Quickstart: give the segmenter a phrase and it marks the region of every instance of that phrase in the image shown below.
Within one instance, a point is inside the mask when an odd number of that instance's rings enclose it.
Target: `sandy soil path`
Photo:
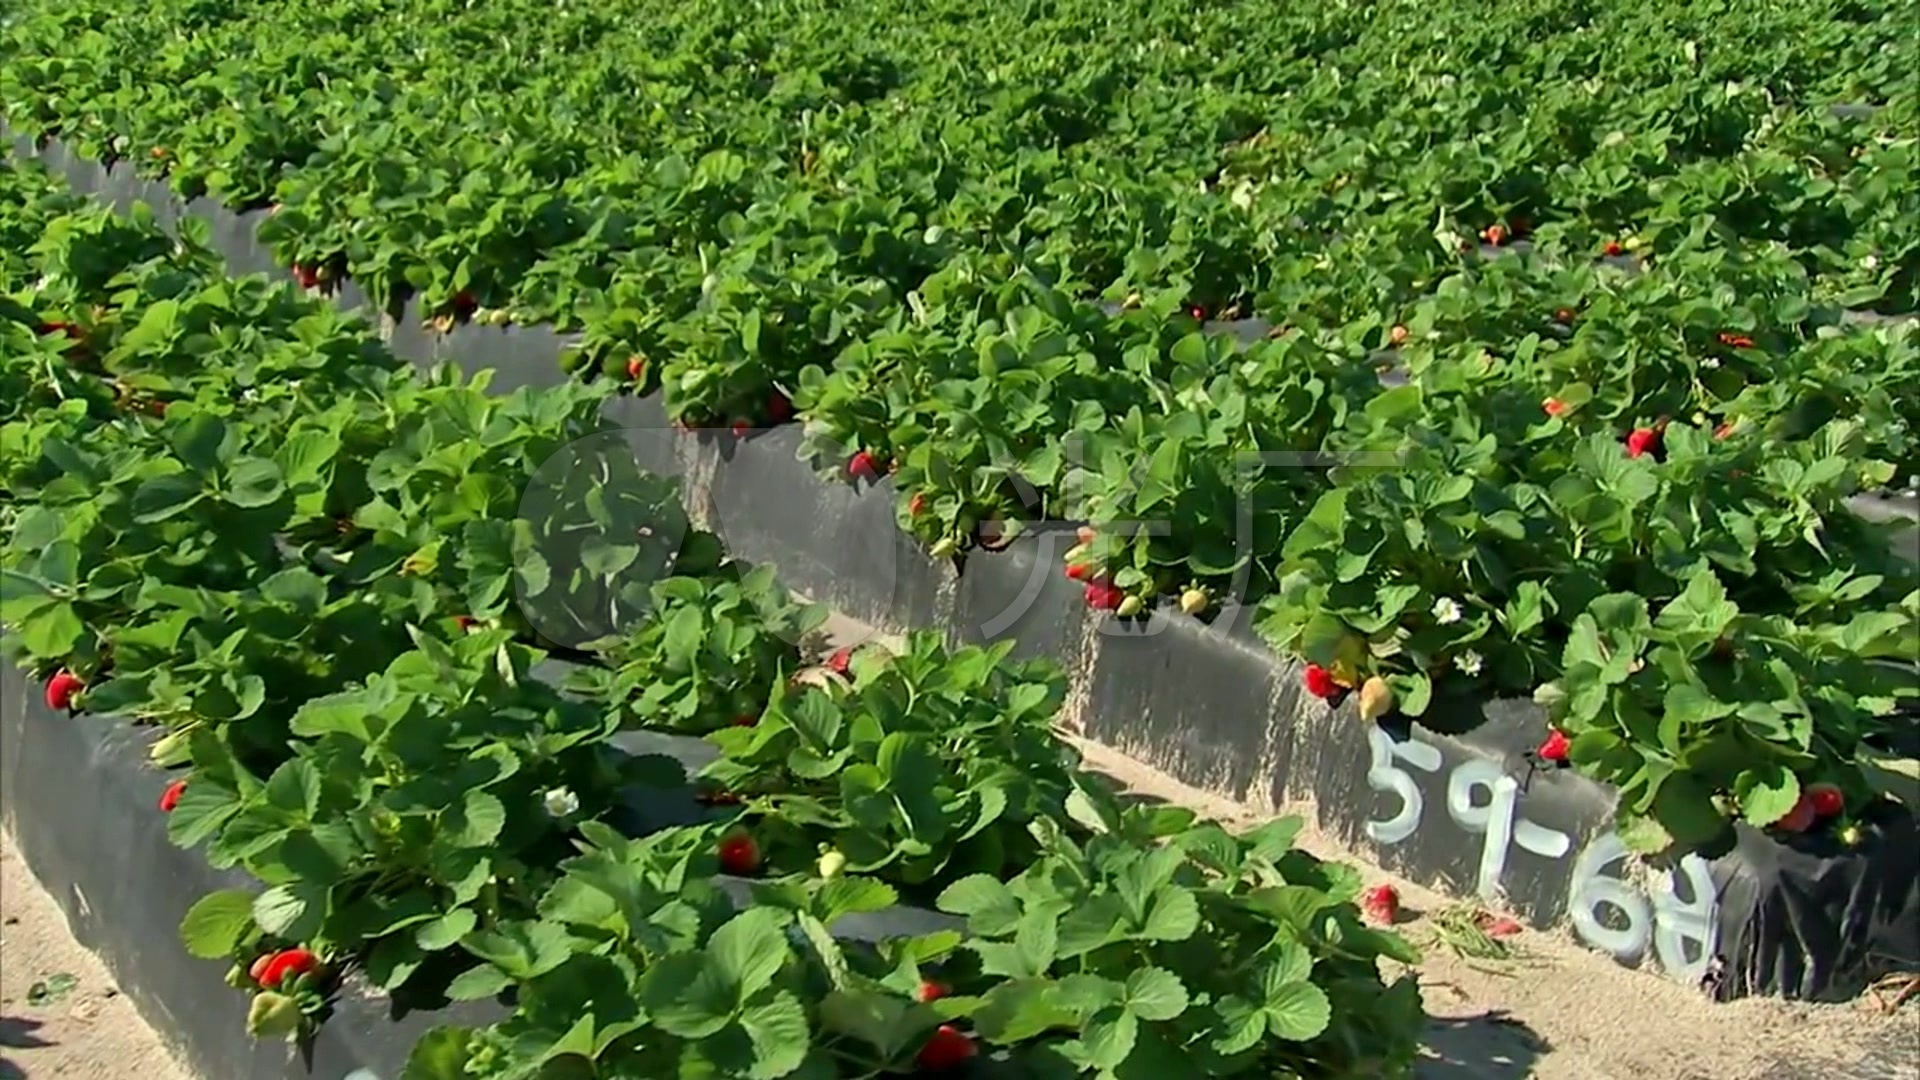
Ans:
[[[115,986],[101,960],[74,940],[63,914],[51,896],[35,880],[4,831],[0,833],[0,1080],[194,1080]]]

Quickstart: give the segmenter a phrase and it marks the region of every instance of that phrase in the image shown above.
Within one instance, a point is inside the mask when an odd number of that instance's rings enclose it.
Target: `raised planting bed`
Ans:
[[[281,282],[233,277],[190,222],[177,233],[79,201],[40,172],[0,169],[0,338],[5,338],[0,606],[7,660],[32,675],[48,716],[22,710],[22,736],[125,717],[166,729],[148,757],[177,771],[155,801],[169,841],[253,878],[201,896],[179,918],[180,943],[248,997],[248,1033],[311,1043],[362,984],[417,1012],[446,1001],[501,1001],[497,1024],[438,1023],[415,1042],[405,1073],[414,1080],[519,1075],[566,1056],[610,1074],[871,1077],[985,1061],[1037,1077],[1131,1067],[1241,1075],[1403,1076],[1416,1056],[1423,1013],[1411,978],[1386,982],[1377,959],[1418,960],[1398,935],[1362,921],[1360,874],[1295,849],[1296,818],[1236,834],[1173,808],[1129,804],[1079,765],[1054,725],[1068,686],[1056,667],[916,633],[898,654],[851,648],[819,663],[806,634],[825,617],[691,523],[671,481],[638,470],[627,434],[604,427],[602,387],[497,396],[443,368],[424,375],[380,346],[362,322]],[[688,791],[684,740],[662,755],[624,752],[637,730],[707,736],[718,751]],[[964,928],[893,937],[914,907],[964,918]],[[835,937],[853,914],[881,920],[879,943]],[[590,660],[551,683],[553,645]],[[15,814],[61,810],[38,799]]]
[[[644,467],[681,476],[691,511],[742,557],[778,564],[784,581],[854,617],[885,630],[933,626],[957,641],[1016,640],[1018,653],[1065,662],[1076,683],[1069,720],[1081,731],[1201,788],[1266,807],[1310,797],[1322,824],[1409,875],[1459,894],[1502,898],[1537,926],[1569,922],[1575,935],[1631,964],[1652,959],[1689,983],[1706,977],[1723,996],[1759,992],[1818,998],[1847,997],[1885,970],[1913,970],[1916,875],[1901,853],[1913,835],[1912,816],[1861,788],[1849,797],[1864,809],[1854,847],[1840,846],[1837,823],[1789,842],[1742,825],[1670,869],[1641,874],[1612,833],[1616,792],[1563,770],[1543,772],[1526,756],[1548,737],[1546,712],[1528,703],[1438,699],[1411,738],[1359,720],[1352,705],[1333,713],[1301,692],[1301,665],[1277,657],[1248,630],[1249,612],[1228,606],[1208,624],[1176,614],[1121,621],[1086,611],[1080,585],[1059,576],[1060,555],[1075,541],[1063,525],[1022,535],[1003,551],[969,550],[958,574],[924,554],[898,527],[898,500],[885,477],[856,487],[823,481],[797,457],[803,440],[793,427],[749,433],[675,431],[656,399],[619,398],[608,404]],[[559,386],[565,379],[556,358],[569,339],[546,331],[463,326],[438,336],[405,315],[387,326],[393,345],[420,363],[449,358],[468,370],[508,368],[518,386]],[[1894,539],[1912,557],[1920,533]]]
[[[170,778],[148,761],[157,732],[114,717],[70,715],[47,708],[42,686],[11,665],[0,665],[0,788],[6,824],[35,874],[58,900],[82,943],[104,957],[118,984],[179,1051],[194,1074],[216,1080],[293,1077],[400,1077],[417,1042],[436,1026],[480,1027],[503,1019],[511,1010],[497,1001],[420,1000],[408,1007],[350,975],[339,987],[330,1016],[311,1039],[297,1046],[253,1039],[246,1033],[246,1004],[225,981],[220,966],[192,957],[176,946],[182,918],[200,897],[227,888],[259,893],[263,886],[244,872],[215,870],[202,855],[169,842],[166,816],[155,808]],[[845,915],[831,926],[843,941],[872,943],[964,928],[965,920],[926,909],[898,907]],[[635,835],[713,815],[699,806],[691,789],[637,793],[622,820]],[[639,732],[622,741],[642,754],[684,757],[692,769],[712,759],[712,750],[696,739]],[[722,878],[727,891],[746,903],[753,883],[740,878]],[[1018,1076],[980,1062],[957,1076]],[[542,678],[564,678],[564,665],[549,665]]]

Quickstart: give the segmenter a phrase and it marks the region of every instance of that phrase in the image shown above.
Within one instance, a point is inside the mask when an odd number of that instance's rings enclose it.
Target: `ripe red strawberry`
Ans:
[[[849,675],[852,652],[852,647],[844,647],[831,654],[826,665],[830,670],[839,675],[844,676]]]
[[[1609,257],[1618,257],[1622,255],[1624,251],[1622,244],[1617,241],[1607,241],[1604,246],[1603,253]]]
[[[1631,432],[1625,441],[1626,451],[1629,457],[1637,458],[1658,448],[1659,432],[1650,428],[1640,428]]]
[[[770,393],[766,407],[766,412],[768,419],[776,423],[784,422],[793,416],[793,408],[791,400],[783,393],[776,389]]]
[[[731,426],[731,433],[736,438],[745,438],[752,430],[751,424],[744,420],[737,420]]]
[[[757,714],[740,714],[735,717],[733,721],[733,726],[746,727],[755,726],[759,718]]]
[[[477,624],[477,620],[471,616],[462,614],[454,616],[454,620],[458,628],[463,631],[471,631]]]
[[[1804,832],[1814,824],[1819,815],[1813,799],[1804,791],[1793,808],[1784,815],[1773,826],[1783,832],[1796,833]]]
[[[1718,339],[1721,344],[1736,348],[1751,348],[1755,345],[1753,339],[1747,336],[1728,332],[1723,332],[1718,335]]]
[[[859,451],[854,454],[849,461],[847,468],[847,472],[850,478],[871,480],[877,478],[878,472],[873,456],[866,451]]]
[[[302,264],[293,264],[292,273],[297,285],[302,289],[311,289],[318,286],[320,279],[317,267]]]
[[[732,876],[748,876],[757,871],[760,865],[760,854],[757,845],[751,836],[746,834],[736,834],[722,840],[719,845],[718,852],[721,871]]]
[[[647,366],[646,361],[643,357],[636,355],[629,359],[626,369],[629,378],[634,381],[640,381],[645,377]]]
[[[473,314],[478,309],[478,304],[474,297],[468,292],[463,290],[455,294],[450,301],[450,308],[455,315],[461,318],[465,318]]]
[[[921,982],[916,994],[917,1000],[923,1003],[930,1003],[948,995],[949,991],[946,987],[936,981],[926,980]]]
[[[1193,305],[1189,307],[1188,312],[1194,319],[1201,321],[1205,321],[1207,317],[1206,309],[1200,305]]]
[[[916,1056],[916,1063],[923,1068],[933,1070],[951,1068],[975,1057],[977,1050],[970,1037],[951,1025],[940,1025]]]
[[[1497,223],[1487,227],[1482,234],[1487,243],[1497,247],[1505,244],[1509,236],[1509,230],[1503,225]]]
[[[1084,592],[1085,601],[1090,608],[1103,611],[1111,611],[1117,609],[1125,599],[1124,592],[1107,580],[1095,580],[1087,583]]]
[[[84,683],[78,677],[63,669],[55,674],[47,683],[45,695],[46,704],[51,710],[62,711],[69,709],[76,694],[84,688]]]
[[[1564,325],[1571,325],[1575,320],[1575,312],[1569,308],[1562,307],[1556,310],[1555,315],[1555,320]]]
[[[1845,808],[1844,795],[1838,786],[1830,783],[1817,783],[1806,788],[1806,796],[1813,808],[1816,815],[1823,818],[1835,816],[1843,812]]]
[[[1559,730],[1552,730],[1535,752],[1540,759],[1557,764],[1563,763],[1567,760],[1571,743],[1567,736]]]
[[[270,956],[257,977],[258,984],[268,989],[276,988],[287,979],[314,971],[319,965],[318,958],[309,950],[297,947],[278,952]]]
[[[184,793],[187,783],[187,779],[177,779],[168,785],[163,791],[157,803],[161,811],[170,813],[175,809]]]
[[[1070,579],[1078,581],[1086,581],[1092,574],[1093,568],[1087,564],[1070,564],[1065,569],[1065,575]]]
[[[1384,925],[1390,925],[1398,921],[1400,906],[1400,897],[1395,887],[1391,884],[1383,883],[1365,891],[1362,895],[1361,910],[1364,918],[1373,923]]]
[[[55,321],[41,324],[37,328],[37,333],[43,336],[55,334],[63,334],[71,340],[82,341],[86,338],[86,330],[72,323]]]
[[[1319,664],[1308,664],[1303,671],[1303,683],[1307,691],[1312,695],[1323,700],[1331,700],[1340,694],[1341,689],[1329,670]]]
[[[1515,214],[1510,216],[1508,223],[1515,237],[1521,237],[1531,232],[1531,217],[1525,214]]]
[[[1559,417],[1567,411],[1568,407],[1565,403],[1554,397],[1548,397],[1542,402],[1542,407],[1546,414],[1552,417]]]

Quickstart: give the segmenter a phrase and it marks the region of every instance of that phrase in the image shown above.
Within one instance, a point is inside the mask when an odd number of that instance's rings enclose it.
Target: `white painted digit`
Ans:
[[[1696,854],[1683,857],[1677,871],[1652,876],[1651,900],[1625,882],[1603,872],[1607,866],[1628,856],[1628,850],[1614,831],[1597,836],[1576,864],[1569,907],[1575,927],[1582,940],[1605,950],[1624,963],[1637,962],[1651,944],[1663,970],[1680,980],[1695,984],[1706,974],[1717,945],[1718,892],[1708,863]],[[1624,913],[1628,926],[1617,930],[1600,925],[1597,915],[1599,904],[1609,904]],[[1685,876],[1687,899],[1679,897],[1678,880]]]
[[[1563,858],[1572,847],[1569,835],[1517,816],[1518,782],[1493,761],[1477,759],[1458,765],[1449,778],[1447,805],[1451,818],[1467,832],[1484,835],[1477,885],[1478,896],[1487,900],[1496,900],[1512,845],[1534,854],[1553,859]],[[1484,789],[1488,794],[1487,804],[1476,804],[1476,789]]]
[[[1696,984],[1704,977],[1717,948],[1718,891],[1713,881],[1709,864],[1697,855],[1689,854],[1682,859],[1676,872],[1656,876],[1652,894],[1655,927],[1654,946],[1662,968],[1683,981]],[[1681,876],[1686,879],[1688,900],[1679,899],[1677,885]],[[1697,954],[1690,955],[1689,944],[1697,946]]]
[[[1412,740],[1397,743],[1383,730],[1375,726],[1368,730],[1371,760],[1366,782],[1376,791],[1395,793],[1401,800],[1401,809],[1386,821],[1368,821],[1364,829],[1371,840],[1380,845],[1397,844],[1407,839],[1417,830],[1424,808],[1423,798],[1412,775],[1394,765],[1396,758],[1428,773],[1437,771],[1442,765],[1442,757],[1438,748]]]
[[[1646,952],[1650,936],[1651,914],[1647,900],[1640,892],[1618,879],[1603,873],[1605,867],[1625,857],[1629,852],[1616,833],[1609,831],[1595,838],[1577,860],[1572,877],[1568,908],[1576,931],[1582,940],[1607,952],[1623,963],[1632,963]],[[1602,904],[1612,906],[1625,917],[1626,926],[1617,929],[1603,925],[1599,920],[1599,909]]]
[[[1447,809],[1454,822],[1470,834],[1484,834],[1476,890],[1481,898],[1491,900],[1496,897],[1511,843],[1518,784],[1490,761],[1474,759],[1457,766],[1448,778]],[[1482,806],[1474,802],[1476,789],[1486,789],[1490,800]]]

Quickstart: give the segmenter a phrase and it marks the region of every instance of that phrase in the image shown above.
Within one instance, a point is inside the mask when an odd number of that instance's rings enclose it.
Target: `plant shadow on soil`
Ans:
[[[1534,1075],[1533,1065],[1549,1048],[1547,1041],[1524,1023],[1499,1010],[1490,1010],[1477,1016],[1430,1020],[1422,1041],[1423,1053],[1413,1073],[1418,1080],[1517,1080]]]
[[[17,1050],[50,1047],[53,1043],[33,1033],[41,1026],[41,1021],[10,1016],[0,1017],[0,1049]],[[0,1054],[0,1080],[25,1080],[27,1073],[8,1055]]]

